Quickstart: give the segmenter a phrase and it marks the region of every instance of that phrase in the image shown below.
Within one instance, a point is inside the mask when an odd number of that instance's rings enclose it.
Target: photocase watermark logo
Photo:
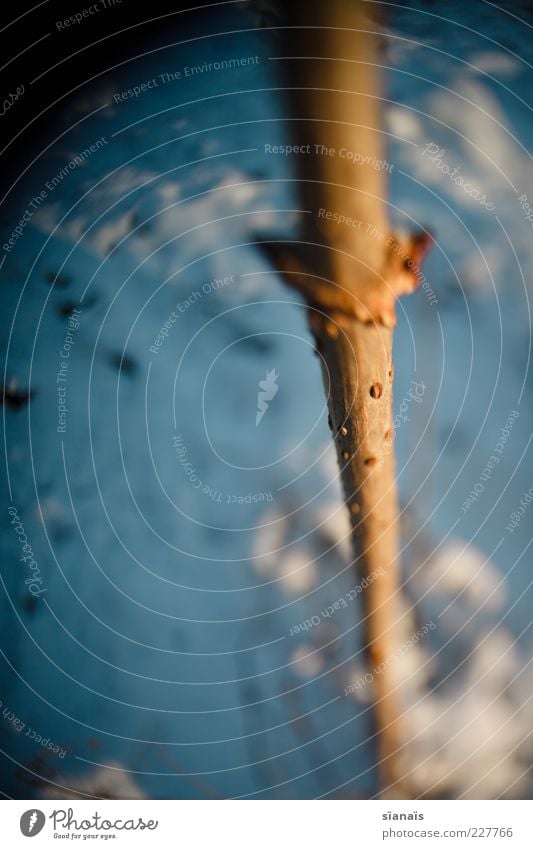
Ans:
[[[493,453],[488,460],[480,476],[461,508],[463,516],[469,510],[471,505],[477,502],[480,495],[485,491],[485,482],[489,481],[492,476],[495,467],[499,462],[507,441],[511,434],[513,426],[519,415],[519,411],[512,410],[509,415],[505,423],[504,427],[500,429],[500,435],[493,449]]]
[[[86,816],[82,819],[76,819],[73,808],[66,809],[55,809],[49,814],[50,826],[54,833],[54,838],[79,839],[84,841],[88,839],[107,839],[119,837],[121,832],[146,831],[155,831],[159,824],[158,820],[144,820],[142,816],[126,818],[121,817],[115,820],[106,818],[96,811]],[[25,837],[33,837],[40,833],[46,823],[46,816],[41,810],[32,808],[23,813],[20,819],[20,830]]]
[[[44,826],[46,819],[44,813],[38,809],[32,809],[23,813],[20,819],[20,829],[23,835],[27,837],[33,837],[40,833]]]
[[[266,373],[266,378],[258,383],[260,392],[258,392],[257,401],[256,426],[258,426],[267,410],[271,402],[277,393],[279,388],[277,382],[279,375],[274,368]]]
[[[411,635],[410,639],[403,643],[398,650],[376,666],[345,687],[344,692],[345,696],[374,683],[375,677],[379,675],[402,659],[408,651],[412,648],[426,635],[437,627],[433,621],[429,621],[415,632]]]
[[[450,178],[453,183],[458,186],[469,196],[476,200],[489,211],[495,210],[495,206],[493,202],[487,200],[487,196],[483,193],[475,186],[466,180],[459,173],[461,166],[457,166],[452,169],[444,160],[446,153],[446,148],[440,148],[436,143],[427,143],[422,154],[424,158],[427,154],[430,162],[434,164],[437,169]]]

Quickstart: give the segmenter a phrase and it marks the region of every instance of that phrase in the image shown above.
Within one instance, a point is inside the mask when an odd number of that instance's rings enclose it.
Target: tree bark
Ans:
[[[365,645],[374,687],[374,709],[382,787],[395,795],[409,795],[403,780],[401,702],[391,661],[398,647],[397,624],[399,615],[398,508],[393,447],[392,394],[393,371],[392,348],[396,297],[415,289],[420,275],[419,264],[430,239],[426,233],[402,240],[391,233],[386,200],[386,175],[393,169],[384,157],[377,24],[366,20],[360,0],[293,0],[285,13],[282,52],[278,58],[289,104],[299,195],[304,212],[299,240],[264,243],[264,248],[289,285],[303,295],[321,364],[346,503],[350,512],[357,581],[366,579],[363,600]]]

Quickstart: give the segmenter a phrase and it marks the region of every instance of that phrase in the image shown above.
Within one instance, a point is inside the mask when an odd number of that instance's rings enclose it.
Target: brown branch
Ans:
[[[398,508],[393,447],[392,402],[392,346],[396,297],[414,290],[419,282],[421,261],[431,239],[425,232],[403,240],[390,232],[385,196],[385,169],[374,165],[384,161],[379,80],[376,70],[378,45],[377,25],[365,20],[360,0],[293,0],[285,18],[283,72],[294,125],[292,142],[298,146],[297,161],[299,195],[304,210],[300,241],[264,243],[263,248],[286,282],[303,296],[320,358],[346,503],[350,513],[358,579],[370,579],[362,596],[365,621],[365,643],[370,670],[382,670],[374,676],[375,712],[382,783],[398,795],[409,795],[402,783],[402,710],[390,661],[397,647],[399,586],[398,573]],[[340,154],[342,150],[357,153],[361,165]]]

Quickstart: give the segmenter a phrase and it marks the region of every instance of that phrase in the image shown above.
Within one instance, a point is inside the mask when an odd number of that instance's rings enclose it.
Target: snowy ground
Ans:
[[[53,146],[41,152],[15,192],[2,237],[3,243],[39,191],[47,195],[0,266],[7,327],[5,442],[9,473],[3,521],[4,550],[1,611],[3,792],[14,797],[78,794],[160,798],[259,797],[263,798],[366,797],[376,792],[375,753],[368,687],[344,691],[364,674],[357,598],[328,615],[327,609],[353,588],[347,530],[318,367],[302,311],[252,243],[257,234],[293,233],[297,219],[292,160],[264,153],[264,145],[284,143],[286,128],[275,70],[276,43],[266,31],[226,35],[157,50],[92,82],[64,108]],[[431,622],[430,632],[398,661],[398,676],[408,681],[412,738],[409,766],[420,792],[439,797],[526,796],[530,791],[528,639],[531,514],[519,502],[532,485],[529,353],[532,232],[520,196],[533,203],[529,106],[531,48],[524,23],[486,4],[448,3],[441,18],[421,7],[390,9],[383,58],[387,76],[391,212],[398,226],[429,225],[437,239],[424,271],[438,301],[431,303],[423,291],[401,303],[396,343],[396,413],[404,412],[396,430],[404,544],[405,605],[411,612],[405,638]],[[38,596],[24,582],[31,574],[8,512],[14,506],[39,567]],[[231,56],[260,58],[243,68],[185,76],[184,68]],[[279,390],[256,426],[258,383],[275,368]],[[212,19],[221,32],[255,26],[254,16],[239,8]],[[102,144],[50,190],[47,185],[75,156],[103,137]],[[443,172],[442,163],[459,172],[486,197],[483,205]],[[160,43],[183,41],[202,32],[182,23]],[[113,95],[155,79],[158,84],[118,103]],[[425,387],[419,401],[407,400],[412,380]],[[68,411],[60,422],[58,388],[64,389]],[[178,71],[182,79],[163,82],[160,74]]]

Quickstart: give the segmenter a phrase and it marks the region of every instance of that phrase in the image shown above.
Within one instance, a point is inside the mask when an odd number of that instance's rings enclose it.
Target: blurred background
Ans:
[[[371,683],[361,650],[360,606],[321,378],[304,312],[255,244],[256,237],[296,234],[300,212],[294,181],[295,159],[265,148],[289,143],[275,3],[225,2],[187,12],[183,6],[132,9],[124,0],[57,27],[81,9],[50,3],[8,18],[4,30],[5,94],[25,90],[4,104],[5,141],[0,276],[2,286],[5,466],[0,621],[2,793],[14,798],[372,798],[378,791]],[[400,230],[427,225],[435,235],[422,289],[399,304],[395,349],[395,425],[402,526],[403,598],[410,620],[394,663],[408,703],[408,770],[417,794],[429,798],[522,798],[531,793],[530,552],[533,490],[531,435],[530,310],[533,210],[530,109],[533,8],[530,3],[418,2],[368,4],[371,15],[381,15],[390,216]],[[259,393],[268,404],[257,422]]]

